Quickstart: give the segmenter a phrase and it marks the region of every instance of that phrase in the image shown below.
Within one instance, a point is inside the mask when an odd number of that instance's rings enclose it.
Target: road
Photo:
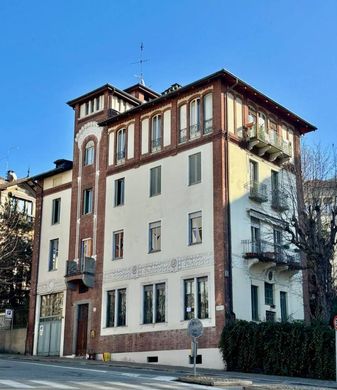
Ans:
[[[176,382],[176,377],[168,376],[168,372],[148,369],[140,370],[130,369],[122,367],[89,367],[80,367],[75,363],[54,363],[7,359],[4,357],[0,357],[0,390],[6,389],[10,390],[17,389],[37,389],[84,390],[147,390],[151,389],[158,390],[175,390],[214,389],[214,387],[186,384],[187,383]],[[231,390],[241,389],[232,387]]]

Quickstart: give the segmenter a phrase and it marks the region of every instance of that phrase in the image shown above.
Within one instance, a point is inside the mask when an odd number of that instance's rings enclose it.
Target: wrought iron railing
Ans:
[[[200,137],[201,134],[200,123],[196,124],[191,125],[189,129],[190,129],[190,139],[191,139],[195,138]]]
[[[151,142],[151,149],[152,151],[156,151],[161,149],[161,139],[160,137],[158,138],[152,139]]]
[[[275,262],[287,264],[293,263],[300,264],[300,253],[296,252],[295,250],[289,249],[288,245],[284,245],[279,243],[275,243],[265,240],[258,239],[254,240],[241,240],[242,246],[243,254],[245,258],[258,258],[262,260],[277,261]]]
[[[203,134],[208,134],[212,132],[213,130],[213,119],[211,118],[212,119],[205,120],[204,123],[203,130]]]
[[[126,152],[125,149],[124,150],[118,151],[117,154],[117,161],[119,161],[124,160],[126,156]]]
[[[290,157],[292,156],[292,144],[288,140],[284,140],[281,135],[280,135],[274,130],[270,129],[267,131],[264,125],[257,126],[255,122],[249,130],[249,139],[257,139],[263,143],[268,144],[281,151],[286,155]]]
[[[180,129],[179,132],[179,143],[182,143],[187,141],[187,130],[185,127],[184,129]]]
[[[246,187],[249,191],[249,198],[260,203],[268,201],[267,188],[266,184],[259,183],[258,181],[250,181],[250,182],[246,184]]]

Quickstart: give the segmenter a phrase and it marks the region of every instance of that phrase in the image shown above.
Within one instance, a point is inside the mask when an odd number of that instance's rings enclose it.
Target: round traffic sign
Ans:
[[[195,318],[193,319],[191,319],[188,324],[188,332],[190,336],[196,338],[200,337],[203,333],[203,325],[201,321],[199,319]]]

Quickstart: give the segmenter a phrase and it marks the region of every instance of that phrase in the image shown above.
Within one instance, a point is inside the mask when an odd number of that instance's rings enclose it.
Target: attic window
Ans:
[[[104,95],[100,96],[92,99],[84,103],[80,106],[80,112],[79,117],[82,118],[89,115],[93,114],[104,109]]]

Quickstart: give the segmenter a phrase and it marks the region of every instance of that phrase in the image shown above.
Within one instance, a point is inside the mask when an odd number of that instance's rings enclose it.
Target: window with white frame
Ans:
[[[189,156],[189,185],[197,184],[201,182],[201,154],[200,152]]]
[[[92,165],[94,162],[94,148],[95,146],[93,141],[91,140],[89,141],[88,141],[85,147],[84,161],[84,165]]]
[[[126,129],[124,128],[117,131],[117,149],[116,153],[117,163],[122,162],[125,160],[126,154]]]
[[[187,108],[186,104],[184,104],[179,107],[179,129],[178,142],[181,143],[186,142],[187,140]]]
[[[119,230],[121,231],[114,232],[113,235],[113,259],[119,259],[123,258],[124,234],[123,230]]]
[[[56,224],[60,222],[60,216],[61,202],[61,198],[55,198],[57,199],[53,199],[52,204],[52,222],[51,220],[52,225]]]
[[[265,304],[270,306],[274,305],[274,285],[267,282],[266,281],[264,285],[265,289]]]
[[[125,186],[125,178],[121,178],[116,180],[115,181],[115,195],[114,204],[115,206],[119,206],[124,205]]]
[[[81,241],[81,252],[80,250],[81,256],[80,254],[81,259],[85,259],[87,257],[91,257],[92,255],[92,239],[90,238],[86,238]]]
[[[204,106],[204,119],[203,132],[204,134],[208,134],[212,132],[213,128],[213,108],[212,97],[212,93],[208,93],[210,94],[205,95],[203,100]]]
[[[158,283],[154,284],[147,285],[143,287],[143,324],[160,323],[165,322],[165,316],[166,294],[166,290],[165,283]]]
[[[88,101],[84,103],[80,106],[79,118],[85,117],[85,116],[93,114],[104,109],[104,95],[100,96],[95,98]]]
[[[50,240],[49,255],[49,268],[48,266],[49,271],[52,271],[57,270],[58,266],[58,262],[59,244],[59,239],[52,239],[54,240]]]
[[[162,194],[161,193],[161,166],[159,166],[150,169],[150,197],[151,197]]]
[[[157,115],[152,118],[151,127],[151,151],[157,151],[161,149],[162,137],[162,117],[161,115]]]
[[[202,215],[201,211],[200,211],[193,213],[189,214],[189,245],[201,243],[202,241]]]
[[[83,214],[88,214],[92,212],[93,208],[93,192],[92,188],[88,189],[85,189],[83,192]]]
[[[255,321],[259,321],[258,295],[258,286],[254,285],[251,285],[251,306],[252,320]]]
[[[156,252],[161,250],[161,223],[162,222],[158,221],[149,224],[149,252]]]
[[[126,326],[126,288],[116,289],[107,292],[107,310],[106,323],[106,327],[111,327]]]
[[[281,317],[281,321],[284,322],[288,321],[288,317],[287,302],[287,292],[281,291],[280,294],[280,305]]]
[[[192,139],[200,136],[200,98],[197,98],[190,102],[190,138]]]
[[[184,280],[184,319],[189,320],[193,318],[197,318],[202,319],[209,318],[209,309],[208,286],[208,277],[204,276],[205,277],[199,277],[187,279]]]

